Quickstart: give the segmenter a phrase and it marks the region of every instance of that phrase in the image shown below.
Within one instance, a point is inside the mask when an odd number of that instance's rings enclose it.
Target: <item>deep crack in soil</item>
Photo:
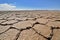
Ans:
[[[15,29],[15,30],[20,31],[16,34],[15,38],[13,40],[18,40],[18,38],[20,37],[22,31],[24,31],[24,30],[29,30],[29,29],[32,29],[35,32],[35,34],[38,34],[39,36],[41,36],[47,40],[52,40],[53,37],[54,36],[54,30],[60,29],[60,27],[57,26],[57,27],[56,26],[51,26],[49,27],[51,31],[51,33],[49,34],[49,36],[46,37],[44,34],[42,34],[42,33],[37,31],[35,28],[33,28],[35,25],[39,24],[39,25],[45,25],[51,21],[50,19],[52,19],[53,20],[53,18],[55,18],[54,16],[52,17],[50,16],[50,17],[47,17],[47,19],[49,19],[49,21],[46,21],[44,19],[46,19],[45,17],[46,15],[44,14],[45,15],[44,17],[42,17],[43,19],[38,21],[37,19],[41,18],[41,16],[33,19],[31,18],[31,19],[28,19],[29,16],[26,16],[27,17],[27,19],[20,20],[20,19],[15,19],[14,17],[12,19],[9,20],[8,18],[10,18],[12,14],[9,16],[6,17],[6,19],[4,19],[4,18],[6,15],[3,16],[2,14],[0,17],[2,16],[3,18],[1,19],[0,20],[6,20],[1,22],[0,24],[1,26],[7,26],[7,25],[10,26],[8,29],[5,30],[6,30],[0,33],[0,35],[2,35],[5,34],[6,32],[9,31],[10,29]],[[36,21],[35,23],[32,24],[32,26],[28,26],[26,28],[23,27],[23,28],[20,29],[19,28],[16,28],[17,26],[16,27],[13,27],[14,26],[14,24],[17,24],[18,22],[28,21],[28,20],[33,20],[33,21]],[[14,22],[9,24],[4,22],[10,21],[10,20],[16,20],[17,22]],[[20,18],[20,17],[18,17],[18,15],[22,15],[22,14],[17,14],[15,13],[15,15],[13,14],[13,16],[16,16],[17,18]],[[60,22],[60,20],[54,20],[54,21]],[[31,16],[32,14],[30,14]],[[41,21],[41,23],[39,21]],[[44,21],[43,23],[42,21]],[[29,15],[29,14],[27,13]],[[38,15],[36,14],[36,15]],[[48,25],[48,26],[50,26]],[[42,29],[42,30],[44,30]],[[0,39],[0,40],[2,40]],[[50,18],[51,17],[51,18]],[[36,21],[37,20],[37,21]],[[4,23],[5,23],[5,24]],[[45,23],[45,24],[44,24]],[[27,24],[28,25],[28,24]],[[1,28],[0,28],[1,29]],[[47,30],[46,30],[47,31]],[[5,39],[4,39],[5,40]],[[25,40],[25,39],[24,40]],[[40,40],[40,39],[39,40]]]

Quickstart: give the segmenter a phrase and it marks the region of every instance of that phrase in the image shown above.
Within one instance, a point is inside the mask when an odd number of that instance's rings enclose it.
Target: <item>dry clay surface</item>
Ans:
[[[0,40],[60,40],[60,12],[58,11],[0,11]]]

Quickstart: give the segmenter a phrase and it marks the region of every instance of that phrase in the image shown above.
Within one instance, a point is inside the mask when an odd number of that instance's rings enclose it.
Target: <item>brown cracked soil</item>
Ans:
[[[60,40],[60,12],[58,11],[0,11],[0,40]]]

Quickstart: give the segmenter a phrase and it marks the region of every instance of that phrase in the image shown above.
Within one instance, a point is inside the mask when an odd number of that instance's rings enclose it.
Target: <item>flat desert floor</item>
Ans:
[[[41,10],[39,11],[0,11],[0,40],[60,40],[60,11],[52,11],[50,10],[51,11],[46,10],[42,10],[44,11]]]

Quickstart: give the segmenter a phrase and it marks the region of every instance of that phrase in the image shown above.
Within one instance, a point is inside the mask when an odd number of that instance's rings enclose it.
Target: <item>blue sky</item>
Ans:
[[[46,9],[50,10],[48,9],[53,9],[60,10],[60,0],[0,0],[0,5],[1,3],[0,7],[0,11],[2,7],[3,8],[1,5],[5,4],[6,6],[6,4],[11,6],[15,6],[16,9],[44,9],[42,10]],[[7,6],[6,7],[7,9]]]

